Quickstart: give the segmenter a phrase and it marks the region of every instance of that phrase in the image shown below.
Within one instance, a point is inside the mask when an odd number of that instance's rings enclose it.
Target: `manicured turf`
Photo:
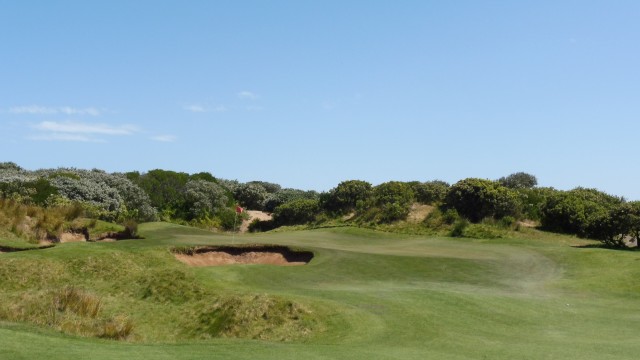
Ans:
[[[352,228],[342,228],[232,236],[216,234],[169,224],[154,223],[141,225],[140,232],[147,238],[113,243],[82,243],[64,244],[52,249],[0,254],[0,268],[11,265],[23,279],[10,284],[8,292],[71,283],[103,295],[106,309],[130,314],[142,336],[128,342],[77,337],[28,324],[0,323],[0,359],[289,359],[636,359],[640,355],[638,301],[640,297],[640,253],[608,250],[584,246],[590,243],[573,238],[540,233],[524,234],[522,238],[487,240],[436,238],[390,234]],[[216,294],[267,294],[309,305],[322,324],[312,336],[289,342],[224,338],[197,340],[174,340],[170,324],[180,322],[180,303],[122,300],[117,295],[135,293],[135,286],[130,284],[163,271],[174,271],[186,274],[193,285]],[[174,246],[229,244],[233,242],[282,244],[314,251],[315,256],[309,265],[292,267],[260,265],[191,268],[175,260],[168,250]],[[59,270],[60,278],[24,270],[42,263]]]

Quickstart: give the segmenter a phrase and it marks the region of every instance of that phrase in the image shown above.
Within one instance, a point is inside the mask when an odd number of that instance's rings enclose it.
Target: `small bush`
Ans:
[[[499,226],[503,228],[508,229],[514,228],[517,222],[515,218],[510,216],[506,216],[504,217],[498,221]]]
[[[134,220],[130,219],[125,221],[123,225],[124,227],[123,236],[127,237],[128,238],[137,238],[138,236],[138,223]]]
[[[313,221],[320,209],[318,200],[310,200],[302,199],[300,200],[296,200],[279,206],[274,210],[273,217],[274,222],[279,226],[286,225],[304,224]]]
[[[447,209],[442,215],[443,220],[445,223],[450,225],[453,224],[460,219],[460,217],[458,213],[455,209]]]
[[[274,221],[273,220],[269,220],[263,221],[258,219],[254,219],[249,225],[248,230],[251,232],[260,232],[269,231],[274,229],[277,227]]]
[[[469,221],[463,218],[461,218],[456,221],[450,233],[450,236],[455,237],[464,237],[465,230],[469,225]]]

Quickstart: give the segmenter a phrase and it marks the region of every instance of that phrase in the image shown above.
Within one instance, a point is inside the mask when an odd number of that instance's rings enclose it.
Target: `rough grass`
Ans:
[[[74,306],[54,307],[59,318],[81,320],[88,324],[99,319],[100,330],[87,334],[32,320],[4,317],[8,322],[0,323],[0,358],[101,359],[123,358],[136,359],[286,359],[290,358],[363,359],[636,359],[640,348],[635,338],[640,326],[636,308],[640,292],[638,252],[579,247],[592,243],[571,237],[541,233],[534,230],[507,233],[501,238],[452,238],[386,233],[348,227],[271,233],[233,237],[170,224],[154,223],[139,227],[146,239],[108,243],[71,243],[44,250],[0,254],[0,307],[5,311],[21,306],[26,314],[50,306],[52,299],[68,286],[100,301],[97,318],[82,315],[93,311],[76,311]],[[314,251],[316,257],[305,267],[275,267],[252,265],[192,269],[176,261],[169,250],[174,247],[231,244],[280,244]],[[118,334],[130,327],[126,343],[98,339],[100,332]]]
[[[6,305],[0,308],[0,318],[17,322],[27,322],[52,328],[65,333],[83,336],[97,337],[113,339],[126,339],[132,334],[133,324],[124,314],[111,317],[102,316],[102,301],[96,295],[71,286],[66,286],[62,288],[45,292],[33,290],[21,293],[18,297],[14,298]]]

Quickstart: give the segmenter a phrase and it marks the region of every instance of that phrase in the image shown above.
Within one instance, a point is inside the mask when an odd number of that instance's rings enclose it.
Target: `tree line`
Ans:
[[[99,169],[87,170],[68,168],[26,170],[11,162],[0,163],[0,198],[46,207],[57,207],[67,204],[80,204],[86,216],[113,222],[135,221],[139,222],[160,220],[232,231],[236,219],[235,206],[272,213],[274,220],[253,222],[250,228],[254,231],[268,230],[282,226],[304,224],[320,224],[342,219],[358,224],[390,224],[406,219],[414,203],[429,205],[435,208],[424,221],[425,226],[449,226],[452,235],[459,235],[466,225],[490,221],[511,224],[525,219],[535,221],[545,230],[600,240],[609,247],[625,248],[640,239],[640,202],[631,202],[595,189],[581,188],[565,191],[547,187],[538,187],[536,176],[522,172],[516,173],[495,180],[472,178],[463,179],[452,185],[444,181],[410,182],[389,181],[375,186],[363,180],[346,180],[327,192],[307,191],[282,187],[278,184],[261,181],[240,182],[215,177],[207,171],[193,174],[157,169],[146,172],[108,173]]]

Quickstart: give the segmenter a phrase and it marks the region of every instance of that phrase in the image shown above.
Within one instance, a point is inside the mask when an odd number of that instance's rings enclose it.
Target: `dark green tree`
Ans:
[[[378,220],[386,223],[395,221],[405,219],[409,213],[411,204],[414,200],[414,195],[412,190],[410,184],[396,181],[390,181],[379,185],[374,188],[373,195],[374,203],[380,210],[377,216]]]
[[[513,189],[527,189],[535,187],[537,184],[537,178],[533,175],[523,172],[518,172],[509,175],[505,177],[501,177],[498,181],[501,185]]]
[[[346,213],[354,210],[359,202],[363,202],[369,199],[372,195],[372,188],[371,184],[365,181],[357,180],[342,181],[338,186],[321,196],[322,208],[330,212],[339,213]]]
[[[255,183],[247,183],[238,185],[234,190],[234,196],[237,201],[244,207],[248,209],[257,210],[262,210],[264,202],[268,196],[266,189],[262,185]]]
[[[605,246],[615,248],[628,248],[628,242],[633,242],[638,246],[640,238],[640,202],[632,202],[628,203],[621,203],[612,207],[606,214],[603,214],[590,223],[589,234],[590,236],[599,240],[605,244]]]
[[[607,194],[598,190],[579,187],[569,191],[560,191],[548,197],[542,206],[540,212],[540,220],[543,228],[550,231],[574,234],[584,237],[592,237],[596,236],[597,230],[593,230],[595,222],[604,217],[616,206],[622,203],[622,199]]]
[[[273,213],[273,220],[277,227],[278,226],[300,224],[304,224],[315,220],[316,216],[319,212],[320,209],[318,200],[299,199],[276,207]]]
[[[425,204],[429,204],[431,205],[443,202],[445,199],[450,185],[446,182],[437,180],[427,182],[414,184],[412,187],[415,195],[416,201]]]
[[[519,217],[521,205],[516,192],[499,184],[498,182],[484,179],[472,178],[468,178],[455,183],[449,190],[445,202],[445,207],[456,209],[458,213],[473,222],[478,222],[484,218],[491,217],[498,219],[506,216]]]

